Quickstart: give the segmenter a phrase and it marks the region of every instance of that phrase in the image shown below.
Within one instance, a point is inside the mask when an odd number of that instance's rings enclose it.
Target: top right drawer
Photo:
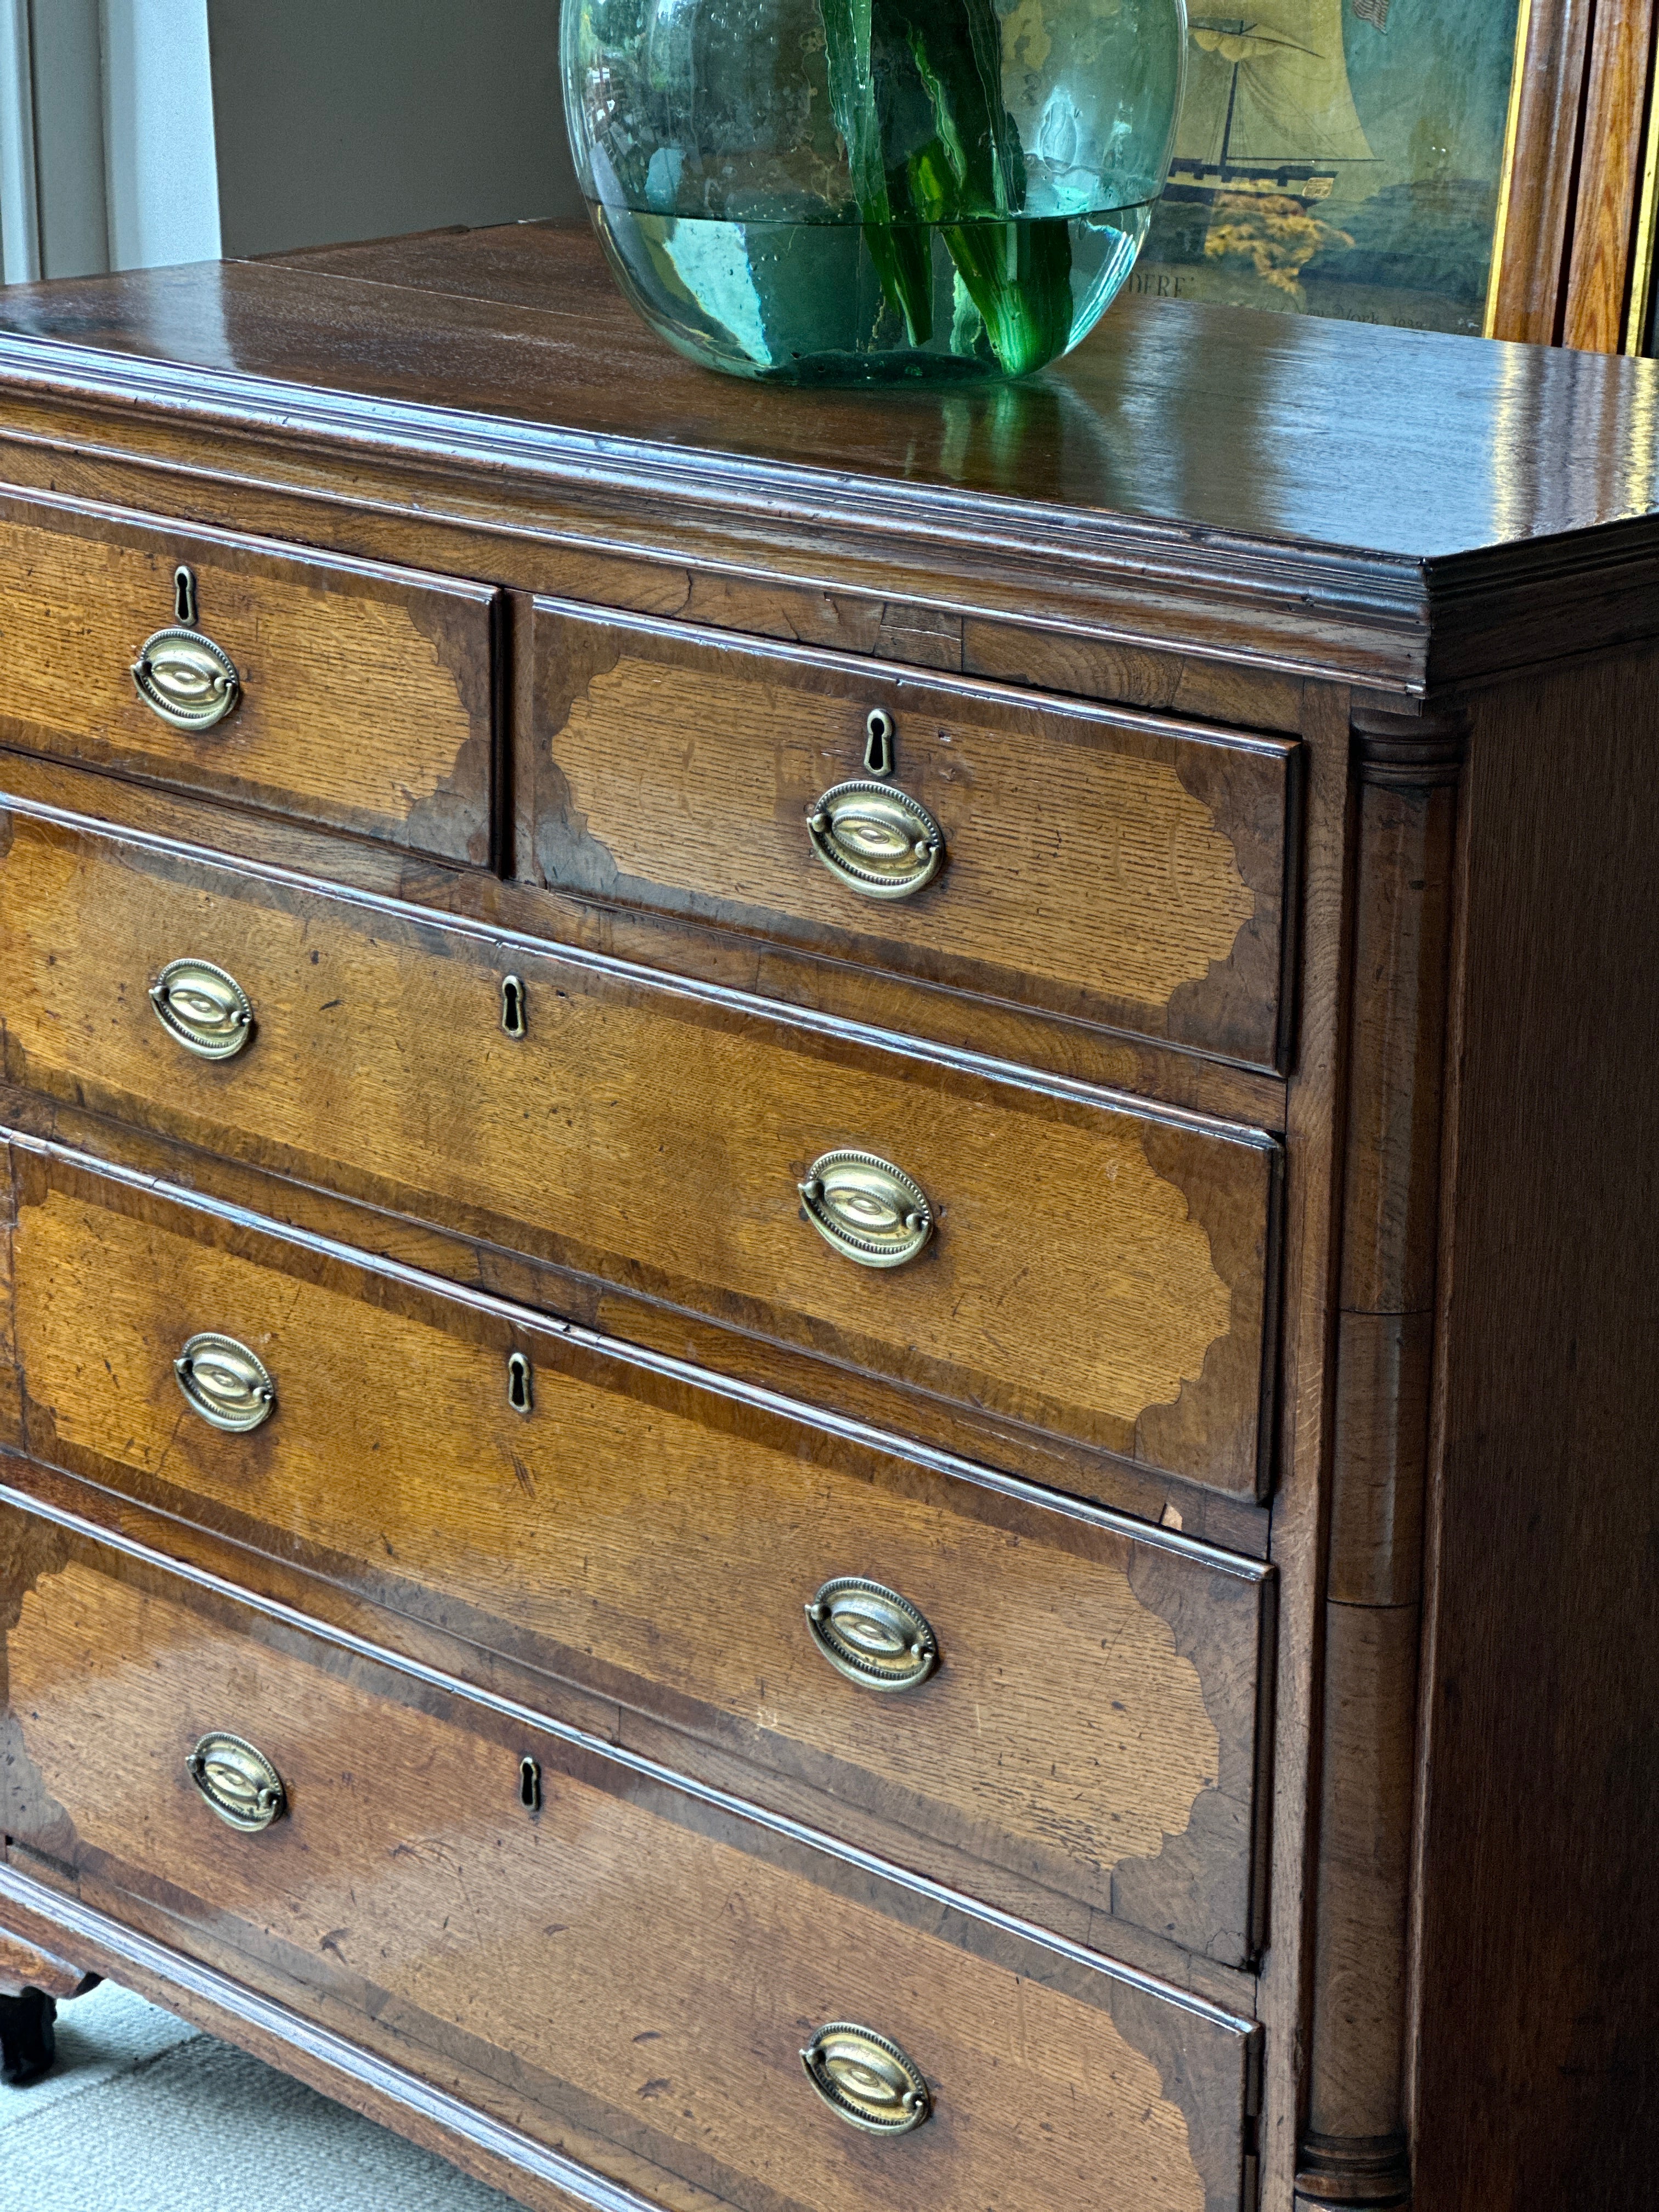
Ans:
[[[706,629],[542,600],[537,606],[536,860],[547,883],[603,902],[709,921],[875,970],[1176,1044],[1273,1073],[1285,1066],[1299,744],[1292,739],[1201,727],[997,686],[920,675],[842,655],[793,651]]]

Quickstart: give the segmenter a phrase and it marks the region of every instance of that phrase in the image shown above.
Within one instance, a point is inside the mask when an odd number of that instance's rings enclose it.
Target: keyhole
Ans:
[[[532,1758],[526,1756],[520,1760],[519,1773],[519,1794],[521,1805],[532,1813],[540,1811],[542,1804],[542,1777],[539,1764]]]
[[[893,773],[896,726],[893,718],[886,710],[878,708],[871,709],[866,719],[866,739],[865,763],[867,773],[875,777],[885,778]]]
[[[521,1041],[526,1036],[527,1026],[525,988],[520,978],[511,974],[503,979],[501,985],[501,1027],[507,1036]]]
[[[520,1352],[515,1351],[509,1355],[507,1362],[507,1400],[512,1409],[521,1415],[527,1416],[532,1412],[532,1371],[527,1358]]]
[[[179,626],[196,628],[198,617],[196,580],[190,568],[181,564],[176,568],[174,577],[175,601],[175,620]]]

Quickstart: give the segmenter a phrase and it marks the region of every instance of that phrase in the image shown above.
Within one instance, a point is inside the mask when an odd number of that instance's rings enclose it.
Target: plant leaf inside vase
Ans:
[[[939,234],[1002,368],[1017,375],[1063,350],[1073,311],[1069,230],[1064,217],[1025,217],[1026,174],[1019,137],[1001,96],[1001,30],[991,0],[819,0],[834,118],[845,145],[865,239],[885,296],[902,318],[912,345],[927,344],[933,328],[932,234]]]

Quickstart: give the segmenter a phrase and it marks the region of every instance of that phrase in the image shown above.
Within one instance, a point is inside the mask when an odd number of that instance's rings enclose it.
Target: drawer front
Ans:
[[[244,1224],[21,1152],[14,1294],[29,1448],[39,1456],[354,1587],[364,1595],[614,1698],[754,1769],[743,1793],[782,1805],[822,1792],[815,1820],[833,1827],[843,1806],[982,1869],[974,1881],[1067,1932],[1109,1946],[1114,1916],[1236,1965],[1252,1954],[1258,1703],[1269,1571],[1088,1510],[1052,1507],[871,1449],[646,1368],[599,1340],[577,1343],[499,1302],[469,1306]],[[174,1363],[191,1339],[212,1332],[246,1346],[271,1377],[275,1409],[252,1431],[223,1431],[182,1397]],[[881,1674],[860,1674],[859,1638],[894,1626],[923,1647]],[[816,1633],[805,1610],[834,1583],[873,1584],[833,1592]]]
[[[1249,2031],[1224,2014],[983,1923],[631,1766],[587,1740],[539,1732],[515,1714],[452,1695],[13,1513],[0,1522],[10,1705],[4,1821],[10,1834],[94,1883],[110,1910],[163,1917],[168,1941],[270,1986],[301,2010],[325,2006],[418,2072],[488,2082],[521,2127],[672,2203],[687,2185],[747,2212],[872,2212],[872,2207],[992,2205],[1013,2212],[1107,2203],[1127,2212],[1238,2212]],[[889,2039],[910,2060],[932,2112],[912,2132],[884,2141],[848,2125],[811,2087],[799,2055],[830,2022],[856,2023]],[[269,1826],[243,1833],[216,1815],[186,1767],[204,1738],[230,1735],[267,1762]],[[207,1784],[259,1818],[253,1763],[222,1745],[204,1748]]]
[[[179,789],[231,799],[455,860],[485,865],[489,856],[492,729],[491,591],[480,586],[95,508],[32,501],[0,502],[0,742],[112,768]],[[178,727],[145,701],[131,672],[147,642],[179,624],[179,566],[191,571],[195,629],[226,656],[237,680],[234,707],[210,727]],[[165,704],[177,704],[195,679],[169,676],[161,645],[149,686]]]
[[[633,971],[493,941],[393,908],[291,888],[253,872],[35,820],[18,811],[0,877],[8,1064],[15,1079],[331,1186],[393,1203],[752,1332],[1238,1493],[1256,1489],[1264,1422],[1266,1275],[1277,1154],[1267,1140],[983,1075]],[[875,1269],[842,1255],[807,1219],[799,1187],[822,1157],[847,1149],[892,1163],[926,1194],[936,1231],[908,1265]],[[198,1057],[158,1020],[149,994],[175,960],[208,961],[235,979],[252,1011],[246,1045],[220,1060]],[[522,986],[523,1036],[503,1030],[503,981],[510,970]]]
[[[891,973],[1160,1038],[1269,1069],[1283,1063],[1288,859],[1298,747],[1281,738],[1232,736],[994,688],[896,675],[836,656],[750,648],[704,631],[538,604],[536,855],[545,880],[602,901],[707,919]],[[944,862],[920,888],[878,897],[818,858],[807,823],[826,793],[871,778],[869,718],[873,709],[892,725],[890,787],[919,804],[943,838]],[[832,858],[884,833],[881,822],[842,823],[857,793],[833,805]],[[883,859],[873,871],[884,894],[922,877],[926,866]]]

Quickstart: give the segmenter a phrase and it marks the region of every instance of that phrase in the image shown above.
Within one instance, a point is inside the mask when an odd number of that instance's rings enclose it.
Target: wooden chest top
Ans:
[[[259,447],[258,475],[302,481],[305,453],[354,448],[369,475],[412,468],[447,481],[421,501],[428,514],[474,513],[485,484],[495,524],[583,520],[597,543],[660,545],[672,528],[680,558],[730,559],[836,588],[872,580],[944,607],[1031,604],[1088,633],[1413,691],[1652,632],[1659,526],[1659,363],[1126,297],[1073,358],[1024,384],[969,392],[799,393],[711,375],[679,361],[644,329],[614,290],[587,227],[544,222],[11,289],[0,298],[0,387],[15,410],[118,407],[131,449],[228,461],[227,436]]]

